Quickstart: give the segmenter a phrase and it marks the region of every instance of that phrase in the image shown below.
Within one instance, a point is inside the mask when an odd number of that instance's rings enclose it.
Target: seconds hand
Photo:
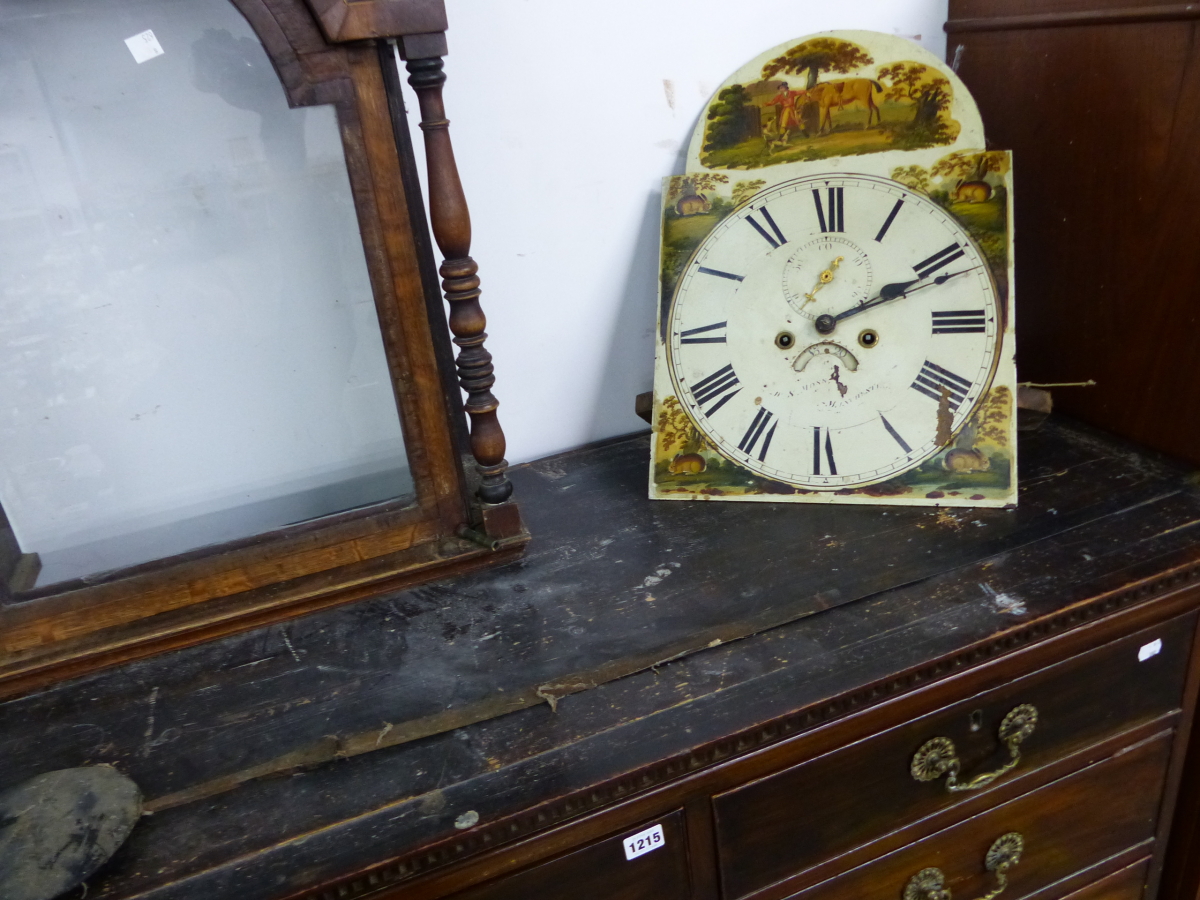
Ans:
[[[942,275],[924,284],[917,284],[924,279],[919,278],[906,282],[891,283],[883,286],[876,298],[859,304],[844,311],[835,316],[826,314],[817,317],[814,324],[819,333],[827,335],[834,331],[837,322],[922,289],[932,286],[943,284],[951,279],[975,270],[980,266],[974,266],[967,269]]]

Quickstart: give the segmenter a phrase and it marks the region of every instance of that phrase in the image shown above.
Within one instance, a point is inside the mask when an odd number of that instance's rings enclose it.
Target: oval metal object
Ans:
[[[110,766],[94,766],[53,771],[39,775],[0,793],[0,896],[8,900],[49,900],[80,884],[106,862],[128,837],[142,812],[141,792],[133,781]]]
[[[1020,704],[1009,712],[1002,721],[999,730],[998,735],[1004,743],[1013,742],[1020,743],[1030,736],[1035,730],[1038,719],[1037,709],[1031,704]]]
[[[1010,832],[996,839],[990,847],[985,857],[985,868],[990,872],[995,872],[999,870],[1006,870],[1019,863],[1024,847],[1024,840],[1021,834],[1014,832]]]
[[[949,738],[937,737],[929,740],[918,749],[911,762],[910,771],[914,779],[921,781],[930,781],[941,777],[952,768],[957,769],[958,762],[953,742]]]

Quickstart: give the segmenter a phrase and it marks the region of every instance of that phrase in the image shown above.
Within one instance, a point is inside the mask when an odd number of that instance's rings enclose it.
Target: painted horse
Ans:
[[[877,124],[881,122],[881,114],[874,100],[873,93],[882,93],[883,89],[879,82],[869,78],[853,78],[836,81],[822,82],[805,91],[805,100],[819,104],[820,113],[818,133],[827,130],[832,131],[831,113],[835,109],[839,109],[856,102],[860,102],[868,109],[868,120],[863,129],[870,127],[873,115]]]

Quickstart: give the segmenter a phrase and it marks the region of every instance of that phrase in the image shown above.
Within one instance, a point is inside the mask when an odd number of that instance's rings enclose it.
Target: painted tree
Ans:
[[[976,432],[976,439],[986,439],[1000,447],[1007,447],[1009,435],[1009,421],[1013,413],[1011,392],[1007,386],[1000,385],[991,390],[975,415],[972,423]]]
[[[707,151],[731,148],[750,136],[748,122],[751,115],[757,117],[759,111],[754,108],[743,85],[735,84],[721,90],[707,112],[708,124],[704,149]]]
[[[668,189],[667,202],[673,204],[682,197],[699,194],[703,192],[716,190],[718,184],[728,184],[729,176],[719,173],[708,173],[699,173],[672,178]]]
[[[765,180],[759,179],[754,180],[740,180],[734,184],[732,192],[732,198],[735,206],[741,204],[762,189],[766,184]]]
[[[706,440],[696,430],[676,397],[670,395],[662,402],[656,425],[661,455],[668,456],[678,452],[700,452],[710,448]]]
[[[915,104],[914,124],[932,127],[936,125],[939,113],[949,109],[952,97],[952,91],[949,81],[935,70],[931,70],[925,65],[913,62],[899,62],[879,70],[879,80],[888,85],[884,98],[895,101],[908,101]]]
[[[891,175],[893,179],[916,191],[929,194],[931,187],[929,172],[923,167],[918,165],[893,168]]]
[[[834,38],[815,38],[796,45],[764,66],[762,71],[764,81],[782,73],[794,74],[807,73],[806,90],[816,86],[820,74],[824,72],[834,72],[845,74],[860,67],[872,64],[874,60],[862,47],[850,42]],[[800,113],[805,133],[812,134],[819,130],[819,108],[815,102],[806,102],[801,106]]]
[[[957,182],[970,181],[983,181],[989,172],[1004,174],[1008,169],[1008,158],[1005,153],[993,152],[963,152],[951,154],[942,158],[931,168],[930,173],[933,177],[948,178]]]
[[[822,72],[836,72],[845,74],[857,68],[872,64],[874,60],[862,47],[850,42],[834,38],[821,37],[805,41],[791,48],[783,55],[765,64],[762,71],[764,80],[769,79],[780,73],[797,74],[807,72],[806,89],[814,88]]]

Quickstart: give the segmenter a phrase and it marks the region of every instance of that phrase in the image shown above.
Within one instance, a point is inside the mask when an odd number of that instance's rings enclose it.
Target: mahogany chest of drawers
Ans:
[[[574,900],[655,900],[712,896],[738,900],[858,898],[862,900],[944,900],[945,896],[1072,897],[1140,898],[1158,876],[1188,729],[1183,710],[1195,702],[1195,611],[1149,625],[1133,616],[1125,627],[1112,623],[1001,658],[829,729],[789,740],[530,842],[380,896],[402,898],[451,896],[468,900],[568,897]],[[646,853],[636,854],[636,841],[659,828],[661,836]]]

